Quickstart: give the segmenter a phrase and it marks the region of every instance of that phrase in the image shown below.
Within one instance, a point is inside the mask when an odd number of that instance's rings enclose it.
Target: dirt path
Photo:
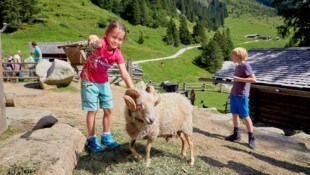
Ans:
[[[229,134],[232,129],[230,115],[217,114],[199,109],[195,110],[194,125],[194,133],[193,137],[195,144],[196,156],[208,164],[214,166],[228,169],[232,172],[243,174],[289,174],[310,174],[310,153],[309,149],[310,142],[309,137],[304,139],[299,138],[298,141],[289,137],[279,135],[261,130],[261,128],[255,128],[257,139],[257,150],[252,150],[247,147],[247,137],[244,126],[241,128],[243,132],[241,141],[234,143],[223,140],[224,137]],[[20,84],[5,84],[4,87],[5,92],[14,92],[17,96],[17,106],[32,109],[47,109],[54,112],[58,117],[60,122],[69,123],[79,128],[84,133],[86,133],[85,126],[85,113],[81,109],[79,89],[78,83],[71,83],[78,90],[43,90],[37,89],[35,84]],[[114,98],[114,102],[118,107],[114,109],[114,122],[113,127],[117,127],[123,130],[124,125],[123,108],[124,108],[123,95],[126,89],[116,86],[112,86]],[[99,118],[97,123],[101,123]]]
[[[199,45],[195,46],[191,46],[180,49],[178,52],[173,55],[165,57],[159,58],[149,59],[145,60],[135,61],[132,63],[136,64],[148,62],[154,61],[158,61],[162,60],[171,59],[175,58],[184,53],[185,51],[190,50],[201,46]]]

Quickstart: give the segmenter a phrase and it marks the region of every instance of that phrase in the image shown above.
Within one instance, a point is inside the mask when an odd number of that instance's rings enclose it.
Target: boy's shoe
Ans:
[[[249,146],[250,148],[255,149],[256,147],[256,139],[253,137],[249,137]]]
[[[230,136],[225,137],[225,140],[232,141],[240,141],[241,139],[241,137],[240,132],[234,132],[229,135]]]
[[[106,146],[109,147],[113,148],[117,148],[121,146],[120,144],[114,141],[111,134],[107,134],[109,135],[105,135],[101,137],[101,143]]]
[[[86,151],[93,153],[95,153],[104,151],[104,149],[99,142],[97,137],[91,137],[87,139],[87,144],[85,145]]]

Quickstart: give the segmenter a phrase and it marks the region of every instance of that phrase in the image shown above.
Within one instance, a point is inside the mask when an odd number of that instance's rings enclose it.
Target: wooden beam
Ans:
[[[256,84],[252,84],[251,87],[254,88],[255,88],[262,92],[274,93],[275,94],[288,95],[300,97],[303,97],[310,98],[310,91],[306,91],[300,90],[290,89],[282,87],[275,87],[260,85]]]
[[[233,82],[229,79],[222,79],[224,80],[209,78],[199,78],[199,81],[202,81],[211,82],[215,84],[219,83],[226,84],[232,84]]]
[[[0,31],[0,133],[7,129],[7,125],[6,112],[4,98],[4,91],[3,78],[2,61],[2,51],[1,34],[6,28],[7,24],[5,23],[3,23],[3,27]]]

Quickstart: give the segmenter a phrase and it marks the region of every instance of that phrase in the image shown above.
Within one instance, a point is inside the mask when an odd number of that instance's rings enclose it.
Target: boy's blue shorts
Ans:
[[[113,108],[113,99],[109,82],[105,83],[95,83],[83,80],[81,82],[81,94],[82,106],[82,110],[91,111],[97,111],[98,109],[98,101],[99,103],[100,108],[109,109]]]
[[[237,96],[230,94],[230,110],[232,114],[239,114],[240,117],[244,118],[249,117],[249,100],[247,96]]]

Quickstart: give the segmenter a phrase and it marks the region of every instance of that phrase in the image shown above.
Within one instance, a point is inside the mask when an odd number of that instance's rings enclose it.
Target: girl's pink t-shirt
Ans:
[[[109,68],[113,66],[114,63],[120,64],[124,64],[124,59],[121,52],[118,48],[114,49],[113,53],[112,54],[108,53],[107,49],[106,48],[106,42],[105,38],[99,38],[102,43],[102,47],[97,49],[93,55],[89,56],[84,64],[80,77],[84,80],[96,83],[104,83],[108,82],[108,74],[107,72]]]

